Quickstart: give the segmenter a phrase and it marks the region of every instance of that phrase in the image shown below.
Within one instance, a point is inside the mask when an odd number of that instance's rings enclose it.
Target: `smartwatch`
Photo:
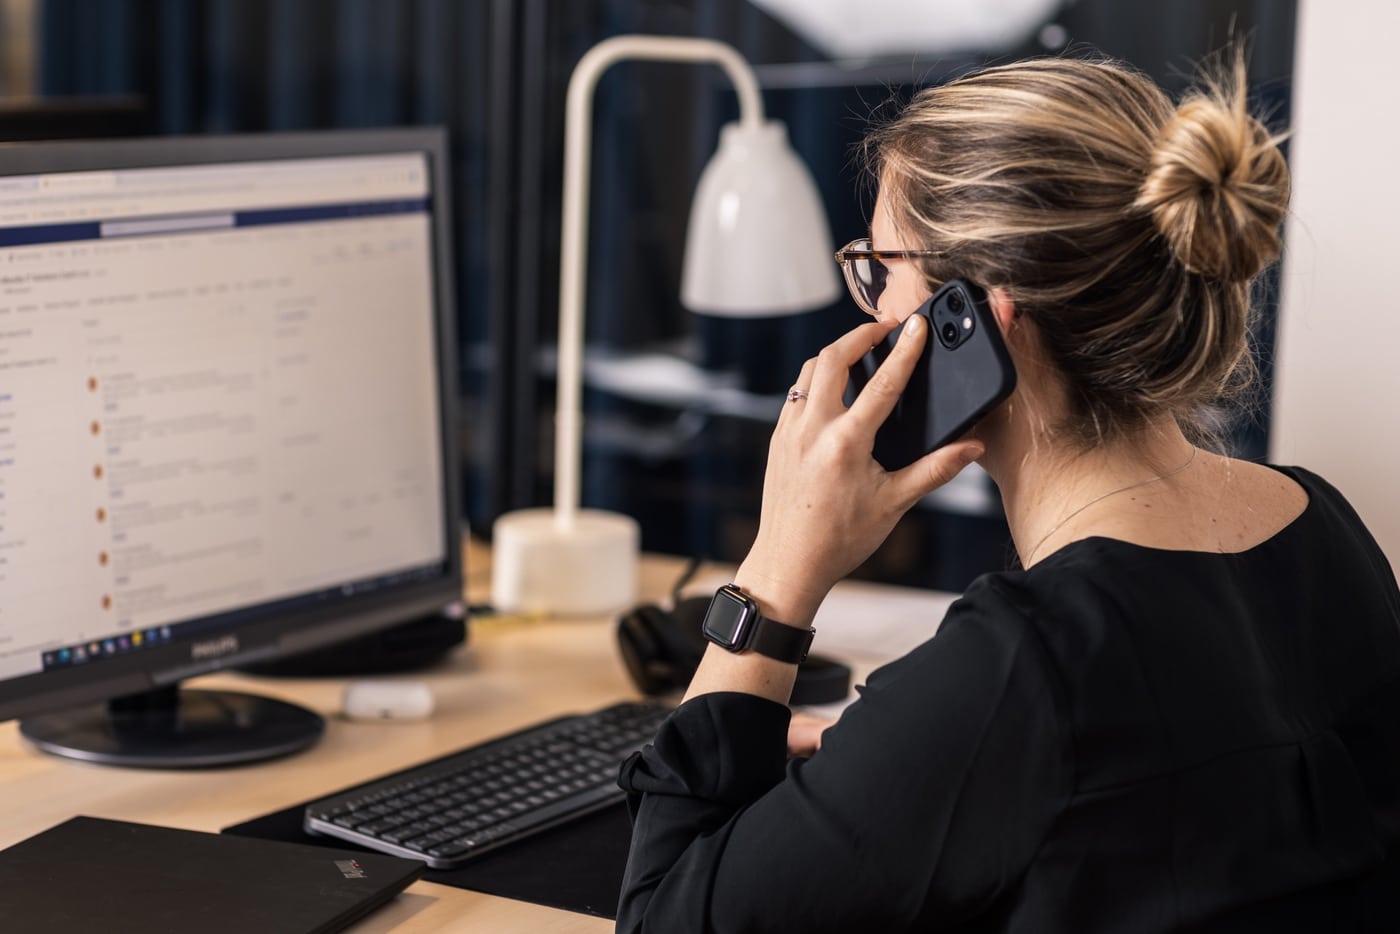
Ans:
[[[815,628],[799,629],[765,617],[761,614],[754,600],[732,583],[720,588],[712,599],[702,625],[702,632],[708,640],[729,651],[738,653],[751,650],[785,663],[798,664],[805,659],[815,635]]]

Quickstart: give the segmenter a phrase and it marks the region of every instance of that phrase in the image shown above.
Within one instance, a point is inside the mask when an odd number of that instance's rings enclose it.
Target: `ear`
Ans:
[[[1003,337],[1007,336],[1020,315],[1009,295],[1005,290],[999,287],[988,290],[988,298],[990,307],[997,321]]]

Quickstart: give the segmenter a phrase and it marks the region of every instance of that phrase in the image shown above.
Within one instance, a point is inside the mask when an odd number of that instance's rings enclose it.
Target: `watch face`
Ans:
[[[741,649],[747,644],[750,626],[754,613],[752,605],[742,594],[725,587],[718,590],[703,621],[702,630],[706,638],[729,650]]]

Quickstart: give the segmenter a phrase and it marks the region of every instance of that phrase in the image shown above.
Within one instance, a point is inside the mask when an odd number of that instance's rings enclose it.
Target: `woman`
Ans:
[[[772,438],[759,533],[734,582],[768,619],[805,631],[829,587],[867,558],[911,505],[976,459],[1000,489],[1022,568],[977,579],[927,643],[879,672],[806,761],[784,756],[794,663],[711,645],[683,703],[648,748],[624,764],[620,782],[632,795],[635,835],[619,915],[619,930],[972,931],[1393,930],[1400,796],[1400,598],[1387,560],[1337,491],[1308,471],[1238,462],[1202,447],[1201,413],[1245,374],[1250,280],[1277,255],[1289,181],[1276,141],[1244,110],[1242,71],[1173,105],[1150,80],[1115,62],[1050,59],[989,69],[923,93],[869,142],[879,189],[869,240],[842,253],[856,297],[878,320],[851,331],[804,366]],[[893,474],[871,460],[872,437],[909,375],[927,328],[908,328],[878,376],[847,409],[841,401],[848,367],[953,275],[984,285],[1020,379],[1015,393],[962,439]],[[851,276],[851,264],[880,263],[882,275]]]

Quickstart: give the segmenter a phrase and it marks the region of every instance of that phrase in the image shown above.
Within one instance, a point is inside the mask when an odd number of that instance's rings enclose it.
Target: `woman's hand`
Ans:
[[[790,757],[810,758],[820,749],[822,733],[836,721],[803,713],[793,713],[790,720],[787,742],[787,750]]]
[[[793,624],[805,626],[832,585],[862,563],[886,538],[900,517],[918,500],[945,483],[983,453],[983,445],[974,439],[954,442],[895,472],[886,472],[872,456],[875,433],[893,409],[912,372],[927,338],[927,324],[920,315],[910,317],[896,346],[848,409],[842,401],[850,367],[888,333],[896,322],[873,322],[856,328],[828,346],[804,366],[794,388],[807,391],[806,397],[785,404],[770,443],[759,532],[734,581],[761,602],[766,612]]]

